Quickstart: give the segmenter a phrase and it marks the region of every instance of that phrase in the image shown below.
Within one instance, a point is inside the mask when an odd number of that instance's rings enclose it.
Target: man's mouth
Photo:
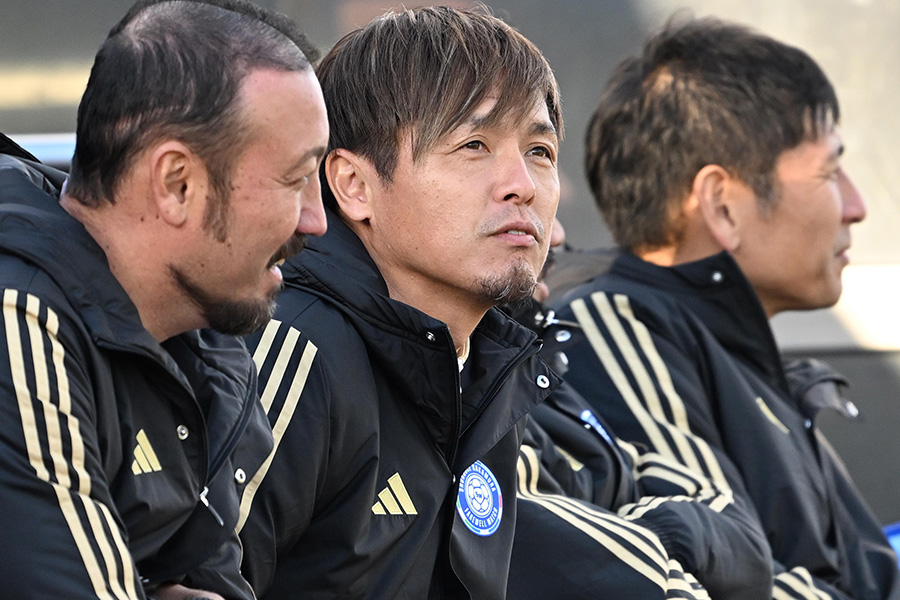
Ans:
[[[508,222],[494,231],[494,235],[507,235],[519,237],[530,237],[539,242],[542,237],[542,231],[539,235],[539,228],[532,223],[522,220],[518,222]]]
[[[304,247],[305,240],[303,235],[295,234],[284,244],[273,255],[268,264],[267,268],[271,269],[275,267],[279,267],[289,258],[302,251]]]

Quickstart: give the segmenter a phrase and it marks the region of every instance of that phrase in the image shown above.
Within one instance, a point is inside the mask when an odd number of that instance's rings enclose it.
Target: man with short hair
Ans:
[[[776,561],[775,598],[900,598],[896,557],[836,455],[813,425],[815,415],[828,401],[840,407],[839,377],[820,365],[783,366],[767,320],[781,311],[815,309],[836,303],[841,291],[841,272],[847,261],[851,226],[865,218],[865,204],[839,162],[843,151],[836,94],[820,67],[802,51],[736,25],[705,19],[671,24],[648,41],[641,56],[624,61],[603,94],[588,131],[587,172],[597,203],[622,252],[608,271],[572,292],[556,307],[558,319],[577,324],[549,334],[548,356],[564,350],[569,369],[565,376],[624,439],[671,458],[705,477],[726,482],[737,497],[749,499],[759,516]]]
[[[19,598],[254,597],[237,569],[240,551],[234,531],[245,473],[255,473],[272,448],[271,432],[258,402],[255,370],[243,344],[228,334],[247,333],[268,320],[282,279],[276,263],[301,248],[301,233],[322,234],[325,226],[316,172],[327,143],[328,127],[321,91],[304,51],[310,45],[287,19],[244,1],[141,1],[114,27],[98,52],[78,114],[77,142],[71,177],[32,161],[11,143],[0,159],[0,291],[3,301],[0,359],[0,499],[5,552],[2,566],[5,596]],[[226,564],[231,555],[234,568],[198,578],[190,572],[201,563]]]
[[[544,399],[559,380],[538,357],[537,337],[492,307],[500,302],[529,296],[545,258],[558,199],[557,153],[562,127],[557,85],[546,60],[530,42],[493,16],[441,7],[389,13],[340,40],[318,66],[332,131],[324,172],[329,234],[284,264],[286,286],[271,324],[248,341],[260,370],[261,395],[275,433],[276,450],[267,474],[249,485],[259,486],[241,535],[245,550],[244,573],[263,598],[358,598],[504,598],[516,516],[516,459],[528,410]]]

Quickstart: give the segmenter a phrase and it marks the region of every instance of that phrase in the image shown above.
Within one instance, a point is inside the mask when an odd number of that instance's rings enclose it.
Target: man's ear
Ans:
[[[692,191],[692,199],[696,202],[709,233],[724,250],[735,251],[741,244],[741,214],[745,207],[743,205],[746,199],[747,186],[719,165],[706,165],[695,176]]]
[[[366,159],[346,149],[339,148],[331,151],[325,160],[325,175],[331,190],[343,215],[349,220],[355,222],[363,222],[369,220],[373,213],[372,195],[373,189],[373,178],[377,178],[374,168]]]
[[[171,140],[160,144],[151,150],[149,157],[150,163],[150,190],[159,215],[166,223],[179,228],[186,222],[191,211],[197,209],[197,203],[206,199],[207,180],[205,169],[197,156],[181,142]]]

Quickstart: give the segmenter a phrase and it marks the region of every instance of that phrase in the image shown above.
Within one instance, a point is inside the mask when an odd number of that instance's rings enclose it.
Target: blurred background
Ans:
[[[845,272],[845,294],[834,309],[775,318],[776,337],[789,356],[815,356],[831,363],[854,381],[849,394],[862,413],[854,422],[828,413],[819,423],[842,456],[883,524],[900,520],[900,318],[894,309],[900,288],[900,205],[893,196],[900,185],[900,119],[896,114],[900,85],[900,0],[555,0],[496,0],[484,3],[539,46],[553,66],[561,87],[567,134],[559,158],[563,193],[559,214],[574,248],[610,246],[610,238],[594,207],[584,178],[582,163],[584,130],[604,85],[618,61],[639,51],[645,37],[678,10],[698,16],[714,15],[744,23],[806,50],[821,64],[836,87],[841,103],[846,168],[869,203],[869,218],[854,229],[852,264]],[[94,53],[111,26],[125,13],[132,0],[4,0],[0,30],[0,129],[48,161],[66,163],[71,155],[77,103],[86,83]],[[393,6],[393,0],[256,0],[294,18],[324,52],[342,35]],[[444,3],[466,8],[476,3],[456,0]],[[431,3],[405,2],[408,7]]]

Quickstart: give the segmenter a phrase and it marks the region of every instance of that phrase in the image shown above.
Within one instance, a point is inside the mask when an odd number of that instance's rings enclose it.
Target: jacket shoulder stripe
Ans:
[[[287,327],[285,336],[279,348],[270,374],[263,380],[263,367],[273,354],[272,340],[267,341],[265,352],[260,353],[260,349],[265,345],[261,343],[254,355],[254,359],[257,363],[257,368],[260,373],[260,383],[264,385],[260,398],[264,411],[268,414],[271,409],[279,388],[285,377],[285,373],[300,337],[300,332],[292,327]],[[266,328],[265,334],[280,327],[280,323],[272,320]]]
[[[615,313],[609,298],[604,292],[593,293],[591,298],[607,329],[616,344],[640,389],[641,396],[651,416],[658,421],[668,421],[654,382],[641,359],[637,349],[629,338],[623,325]]]
[[[829,600],[830,596],[826,593],[816,588],[815,587],[811,576],[807,569],[800,567],[795,567],[789,571],[778,574],[775,578],[775,585],[773,591],[773,600],[789,600],[793,599],[812,600]]]
[[[681,431],[691,433],[686,411],[683,401],[675,389],[670,373],[657,349],[645,324],[636,318],[630,304],[629,297],[619,294],[614,297],[619,314],[631,325],[645,355],[653,368],[656,379],[668,400],[674,423]],[[727,487],[727,482],[719,464],[707,444],[695,438],[699,450],[705,463],[711,474],[711,478],[720,486]]]
[[[587,505],[562,496],[543,494],[537,490],[539,466],[538,459],[532,448],[523,445],[517,467],[518,473],[518,498],[537,504],[590,537],[616,555],[626,564],[662,589],[666,586],[666,553],[656,537],[642,539],[650,532],[626,522],[617,517],[589,509]],[[631,548],[644,553],[644,558],[639,557]],[[619,541],[612,536],[616,536],[623,541]]]
[[[695,600],[711,600],[708,592],[691,573],[685,571],[678,561],[670,559],[669,564],[669,582],[667,591],[676,591],[686,595],[677,597],[691,598]],[[670,598],[674,596],[666,595]]]
[[[45,361],[41,360],[43,349],[39,344],[42,334],[37,316],[40,309],[39,300],[30,294],[27,299],[26,315],[32,346],[33,363],[35,368],[37,396],[44,404],[50,451],[54,463],[57,482],[56,489],[61,505],[70,499],[68,491],[72,486],[65,458],[62,440],[59,414],[66,415],[71,449],[71,468],[76,473],[79,484],[78,492],[99,549],[103,557],[111,587],[116,598],[134,597],[136,593],[134,578],[127,573],[131,564],[130,554],[121,537],[121,533],[106,506],[94,502],[90,499],[91,481],[86,469],[84,445],[77,419],[71,414],[72,406],[68,376],[65,366],[65,352],[58,338],[59,320],[54,310],[48,308],[45,327],[51,346],[51,357],[55,371],[59,405],[58,412],[53,410],[54,406],[50,400],[50,379]],[[98,510],[104,512],[108,529],[116,546],[116,553],[108,542],[108,537],[97,515]],[[123,579],[118,576],[118,560],[123,566]],[[123,580],[127,591],[122,585]]]
[[[59,322],[58,317],[54,311],[48,308],[47,312],[46,325],[51,345],[51,352],[58,390],[59,402],[59,410],[62,414],[71,415],[72,411],[71,397],[68,373],[65,364],[65,351],[58,338]],[[90,495],[91,489],[91,479],[86,468],[84,443],[77,419],[71,416],[67,420],[71,450],[71,466],[78,480],[78,492],[86,497]]]
[[[679,397],[675,405],[681,407],[680,411],[670,406],[674,419],[668,417],[654,383],[659,381],[658,372],[653,373],[658,377],[652,379],[642,360],[638,350],[631,341],[605,293],[597,292],[591,297],[606,327],[612,336],[640,388],[641,396],[646,404],[646,408],[640,402],[636,402],[632,410],[646,410],[653,421],[667,430],[674,442],[682,459],[691,468],[703,471],[699,459],[683,432],[691,433],[689,428],[681,428],[681,424],[687,426],[687,420],[684,416],[684,408]],[[648,357],[648,361],[658,365],[663,363],[651,341],[649,349],[651,355],[655,355],[655,360]],[[667,371],[663,366],[664,378],[672,382]],[[620,295],[613,299],[620,305],[624,297]],[[648,348],[641,347],[646,358]]]
[[[669,401],[670,409],[673,416],[672,420],[674,424],[684,431],[690,432],[690,427],[683,402],[674,387],[670,374],[654,344],[648,329],[645,324],[637,319],[634,314],[627,296],[620,294],[615,294],[614,299],[617,311],[626,321],[631,328],[653,370],[657,382]]]
[[[639,422],[657,451],[668,456],[674,456],[674,452],[663,435],[658,424],[641,404],[637,395],[627,379],[624,372],[591,315],[583,299],[577,299],[570,304],[572,311],[605,370],[632,412]]]
[[[45,481],[49,481],[49,473],[43,462],[43,458],[37,431],[37,423],[31,407],[32,396],[26,378],[26,369],[19,329],[19,323],[18,290],[6,289],[3,296],[3,307],[5,331],[10,363],[10,369],[18,403],[28,457],[39,478]]]
[[[108,536],[95,516],[96,504],[90,497],[90,481],[84,462],[84,448],[77,418],[71,412],[71,401],[66,370],[57,368],[66,360],[64,350],[58,340],[58,318],[51,309],[46,308],[47,315],[42,321],[40,300],[26,293],[24,312],[18,290],[6,289],[3,295],[3,318],[11,370],[29,461],[38,478],[49,484],[55,493],[62,516],[68,525],[95,593],[100,598],[126,599],[137,594],[133,577],[119,578],[117,564]],[[35,413],[36,409],[42,411],[46,428],[44,432],[47,440],[46,458]],[[90,538],[94,540],[103,557],[108,573],[108,581],[102,572]],[[132,565],[130,556],[123,544],[118,548],[121,565]],[[68,423],[71,446],[67,448],[61,435],[62,421]],[[79,496],[89,522],[84,523],[74,503],[74,496]],[[53,366],[56,377],[56,389],[52,390],[48,359]],[[79,476],[78,489],[73,489],[70,468]],[[24,313],[27,342],[20,328],[20,319]],[[27,376],[29,368],[34,375],[34,388],[30,387]],[[53,467],[53,475],[46,466],[48,458]],[[51,348],[49,358],[45,349],[48,340]],[[66,456],[67,449],[71,454],[72,464]],[[59,404],[53,404],[54,391]],[[26,356],[30,356],[31,362],[26,364]]]
[[[310,341],[307,341],[283,405],[273,426],[273,447],[269,455],[245,487],[241,499],[239,511],[239,517],[236,527],[236,532],[240,533],[249,515],[255,495],[267,474],[277,451],[294,414],[305,386],[317,352],[317,346]],[[279,363],[287,348],[288,357],[293,351],[300,333],[292,327],[287,336],[291,338],[290,344],[287,339],[279,354]],[[280,378],[275,379],[274,375],[267,381],[264,393],[269,393],[269,388],[277,388],[280,382]],[[268,413],[275,392],[272,390],[266,409]],[[291,332],[297,332],[292,337]],[[283,360],[287,364],[287,357]]]
[[[668,418],[650,376],[605,293],[596,291],[591,297],[604,325],[617,344],[631,371],[641,387],[641,392],[649,406],[644,405],[630,384],[583,300],[578,313],[575,305],[578,300],[572,303],[572,309],[596,353],[607,370],[614,369],[620,373],[613,378],[620,393],[648,436],[651,443],[658,453],[682,462],[689,468],[707,475],[722,489],[728,489],[729,485],[714,454],[705,441],[692,435],[689,428],[683,429]],[[638,340],[645,340],[641,350],[655,370],[656,381],[665,380],[671,387],[671,377],[645,326],[641,323],[637,330],[643,330],[644,334],[635,333]],[[674,416],[684,412],[683,403],[672,385],[671,394],[666,399],[670,401],[675,398],[675,404],[681,409],[669,407]],[[625,296],[615,299],[618,305],[627,307],[626,314],[634,316]],[[663,430],[673,440],[678,449],[677,454],[666,440]],[[630,323],[633,330],[636,324]],[[665,384],[660,384],[664,390]]]
[[[265,359],[269,353],[277,332],[282,322],[272,318],[267,324],[262,334],[259,342],[253,354],[253,360],[256,365],[257,370],[261,370]]]

